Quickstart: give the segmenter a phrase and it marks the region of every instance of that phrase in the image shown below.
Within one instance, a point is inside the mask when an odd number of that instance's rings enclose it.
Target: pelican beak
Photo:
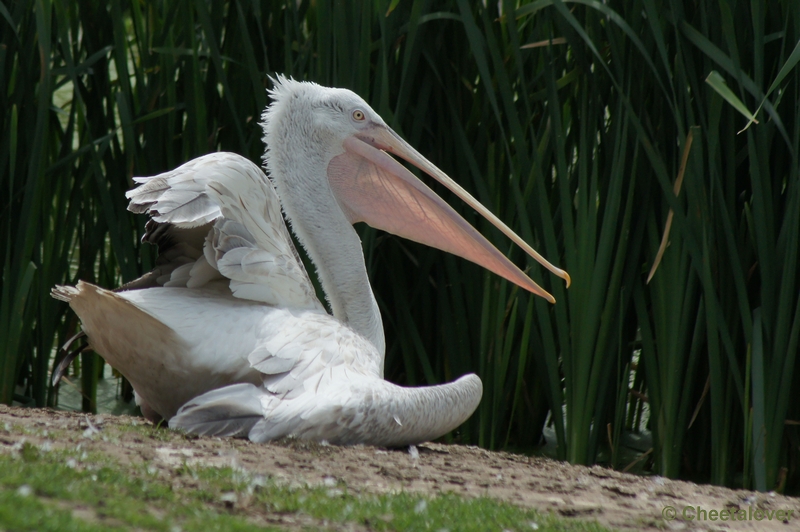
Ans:
[[[570,284],[570,278],[567,272],[552,265],[515,233],[453,180],[425,158],[386,125],[374,124],[356,135],[348,137],[343,143],[344,152],[332,159],[328,167],[328,178],[337,201],[351,224],[362,221],[371,226],[414,241],[452,253],[482,266],[517,285],[554,303],[555,299],[526,275],[428,187],[386,152],[406,160],[444,185],[493,224],[543,266]]]

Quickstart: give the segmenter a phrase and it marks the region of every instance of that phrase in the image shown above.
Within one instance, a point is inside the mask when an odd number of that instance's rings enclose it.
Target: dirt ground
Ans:
[[[0,452],[7,452],[23,438],[33,444],[43,444],[49,431],[58,431],[58,441],[49,440],[52,447],[74,448],[81,441],[85,450],[107,454],[119,463],[146,462],[168,473],[185,463],[212,466],[235,466],[294,485],[320,485],[333,480],[345,482],[350,490],[373,493],[404,491],[434,496],[439,493],[452,492],[468,497],[486,496],[518,505],[575,518],[595,520],[614,529],[633,530],[800,530],[800,499],[770,493],[766,494],[622,473],[600,467],[574,466],[549,459],[487,451],[480,448],[437,444],[422,444],[415,449],[391,450],[363,446],[341,447],[286,441],[270,444],[256,444],[240,439],[201,438],[191,439],[166,429],[156,438],[147,437],[136,431],[115,430],[126,425],[148,423],[140,418],[107,415],[93,416],[69,412],[0,406]],[[747,520],[712,521],[710,511],[743,510]],[[696,506],[709,513],[709,520],[684,519],[696,515]],[[87,431],[93,433],[114,432],[113,442],[99,437],[87,437]],[[782,513],[756,522],[757,510]],[[781,521],[776,518],[792,510],[792,518]],[[14,426],[22,426],[26,435],[7,429]],[[671,509],[675,510],[676,519],[665,520]]]

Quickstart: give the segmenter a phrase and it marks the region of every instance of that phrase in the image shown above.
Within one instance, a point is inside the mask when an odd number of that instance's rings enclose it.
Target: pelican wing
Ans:
[[[158,286],[198,288],[216,280],[228,280],[231,293],[239,298],[298,309],[324,310],[289,235],[282,217],[280,203],[272,185],[260,168],[247,159],[232,153],[214,153],[193,160],[171,171],[152,177],[134,177],[139,186],[127,193],[130,212],[150,214],[143,240],[159,246],[159,257],[154,270],[123,288],[130,289]]]
[[[255,425],[263,419],[263,410],[260,399],[259,388],[249,383],[242,383],[227,386],[206,393],[193,399],[181,408],[178,415],[169,421],[170,426],[174,428],[178,427],[188,429],[197,434],[222,437],[239,436],[246,437]],[[189,415],[183,414],[189,410]]]
[[[482,395],[482,383],[476,375],[468,375],[450,384],[428,387],[404,388],[381,379],[377,349],[364,338],[332,317],[315,313],[274,309],[262,324],[262,329],[272,332],[261,345],[250,353],[248,359],[252,367],[262,373],[262,385],[246,384],[229,385],[195,397],[182,406],[169,421],[169,426],[193,433],[214,436],[246,436],[254,442],[263,442],[287,436],[340,444],[366,444],[392,446],[415,444],[437,438],[458,426],[475,411]]]
[[[284,309],[274,309],[265,315],[257,334],[264,335],[247,359],[251,367],[261,373],[262,385],[237,384],[210,391],[187,402],[169,422],[170,426],[201,434],[218,436],[247,435],[258,421],[258,442],[291,434],[306,424],[309,415],[327,416],[325,427],[334,432],[350,421],[348,416],[331,418],[330,413],[344,404],[357,409],[358,399],[349,400],[351,388],[357,384],[367,386],[383,382],[380,375],[382,358],[373,345],[363,337],[331,316],[313,312]]]

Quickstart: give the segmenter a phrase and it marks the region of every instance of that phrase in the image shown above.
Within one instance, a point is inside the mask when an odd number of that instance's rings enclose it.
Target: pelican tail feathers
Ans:
[[[180,357],[188,351],[187,343],[171,328],[118,293],[98,287],[80,280],[76,286],[56,286],[52,291],[52,297],[67,302],[80,318],[91,348],[130,380],[135,390],[148,399],[149,407],[167,419],[189,398],[197,394],[192,389],[194,381],[173,383],[168,380],[175,375],[163,368],[181,368]],[[54,377],[61,377],[69,362],[63,362],[54,373]],[[173,393],[167,396],[159,391],[170,389]],[[149,358],[143,360],[143,352]],[[73,358],[77,353],[66,355]]]

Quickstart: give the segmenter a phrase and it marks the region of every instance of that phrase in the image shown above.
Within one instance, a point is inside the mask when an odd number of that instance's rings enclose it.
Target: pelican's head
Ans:
[[[376,228],[461,256],[486,268],[524,288],[553,302],[554,298],[523,273],[446,203],[388,153],[402,158],[440,182],[487,219],[550,271],[569,282],[569,274],[551,264],[454,181],[395,133],[363,99],[349,90],[323,87],[313,83],[297,81],[278,75],[270,94],[274,101],[263,114],[264,140],[267,147],[265,163],[280,193],[313,195],[328,188],[350,224],[363,221]]]
[[[314,151],[314,155],[329,151],[332,157],[341,153],[344,141],[349,137],[362,135],[366,132],[376,129],[389,129],[381,117],[358,95],[348,89],[324,87],[312,82],[301,82],[279,75],[273,80],[274,88],[268,92],[273,101],[263,113],[264,140],[269,151],[289,142],[295,151],[299,146],[308,146]]]

